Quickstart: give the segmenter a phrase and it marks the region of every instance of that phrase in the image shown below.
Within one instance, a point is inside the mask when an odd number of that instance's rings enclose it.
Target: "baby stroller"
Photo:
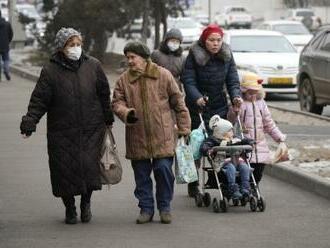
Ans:
[[[214,189],[218,190],[219,198],[215,197],[213,198],[212,205],[213,211],[217,213],[221,211],[226,212],[229,206],[229,202],[232,201],[232,205],[237,206],[240,204],[245,207],[247,203],[249,203],[251,212],[255,212],[258,208],[260,212],[265,211],[266,204],[261,194],[252,172],[249,161],[253,148],[251,145],[234,145],[230,146],[217,146],[213,148],[217,155],[213,157],[210,156],[202,158],[202,188],[201,193],[197,194],[195,198],[196,207],[202,207],[203,205],[207,207],[211,205],[211,197],[210,193],[206,192],[207,190]],[[232,161],[238,161],[239,157],[243,158],[245,162],[249,167],[251,172],[250,181],[250,188],[251,188],[249,197],[244,197],[239,200],[235,199],[231,199],[227,185],[226,177],[221,167],[224,165],[224,160],[230,156]],[[243,134],[239,117],[238,115],[234,127],[236,137],[243,138]],[[237,184],[241,183],[239,177],[237,177]],[[208,181],[206,181],[206,173]]]

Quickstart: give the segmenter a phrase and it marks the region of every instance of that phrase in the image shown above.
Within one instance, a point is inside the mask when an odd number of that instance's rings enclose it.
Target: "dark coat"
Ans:
[[[0,52],[8,52],[9,50],[9,44],[12,40],[13,36],[13,32],[12,29],[11,24],[4,19],[5,18],[0,17]]]
[[[232,101],[236,97],[240,96],[240,86],[239,79],[235,63],[229,46],[224,42],[218,54],[212,56],[198,41],[197,43],[193,44],[187,57],[181,78],[186,94],[186,103],[190,112],[192,120],[192,129],[198,128],[200,121],[197,113],[198,108],[196,104],[197,99],[205,95],[209,97],[209,102],[207,106],[207,110],[203,112],[203,118],[207,127],[210,117],[216,114],[220,115],[220,116],[225,119],[228,111],[228,105],[225,91],[226,89]]]
[[[51,59],[50,63],[42,68],[40,77],[34,89],[29,103],[27,115],[23,117],[21,128],[24,133],[24,127],[37,124],[43,115],[47,112],[47,133],[49,162],[51,181],[53,193],[56,197],[84,194],[89,190],[97,190],[101,189],[101,185],[99,171],[100,152],[105,132],[106,124],[111,124],[113,121],[113,115],[110,106],[110,91],[107,79],[103,71],[99,62],[94,58],[83,55],[78,63],[71,63],[61,53],[57,53]]]

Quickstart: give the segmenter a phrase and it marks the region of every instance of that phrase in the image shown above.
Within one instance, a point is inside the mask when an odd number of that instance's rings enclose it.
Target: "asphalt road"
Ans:
[[[92,210],[94,215],[91,224],[64,225],[64,209],[60,200],[52,197],[47,160],[45,129],[45,118],[40,122],[36,134],[24,141],[19,135],[19,126],[21,115],[25,113],[27,104],[34,84],[15,76],[11,82],[0,83],[0,248],[35,248],[39,247],[66,248],[102,247],[112,248],[123,247],[146,248],[150,247],[199,248],[230,247],[265,248],[293,248],[297,247],[329,248],[330,238],[330,201],[307,192],[284,182],[265,176],[261,188],[267,203],[266,212],[250,212],[248,207],[231,207],[228,213],[214,214],[210,208],[196,208],[193,200],[186,196],[186,185],[177,185],[173,202],[173,223],[169,225],[160,224],[157,214],[153,223],[137,226],[134,221],[138,214],[137,203],[133,196],[134,184],[132,170],[128,162],[122,157],[124,172],[124,180],[109,190],[105,188],[93,195]],[[124,151],[124,126],[117,120],[114,130],[120,153],[123,157]],[[214,197],[216,192],[210,192]]]

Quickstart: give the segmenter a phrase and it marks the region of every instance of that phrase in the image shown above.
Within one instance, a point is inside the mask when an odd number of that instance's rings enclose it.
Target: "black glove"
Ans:
[[[27,136],[31,136],[32,132],[35,132],[36,130],[36,125],[32,118],[27,116],[23,116],[22,119],[22,121],[20,125],[21,134],[25,134]]]
[[[132,124],[136,123],[138,120],[139,119],[135,116],[135,112],[134,111],[130,111],[127,116],[127,123]]]

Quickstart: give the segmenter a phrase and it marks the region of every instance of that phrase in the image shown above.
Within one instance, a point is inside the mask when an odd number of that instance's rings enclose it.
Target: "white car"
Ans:
[[[180,30],[183,36],[182,46],[183,50],[189,48],[192,44],[194,42],[198,40],[201,34],[204,27],[204,26],[197,22],[193,19],[189,17],[179,17],[177,18],[168,18],[167,21],[168,30],[172,28],[176,28]]]
[[[297,85],[296,76],[298,72],[299,58],[299,54],[293,45],[283,34],[274,31],[252,30],[230,30],[225,31],[224,40],[231,47],[236,64],[238,69],[251,71],[259,75],[263,80],[263,86],[266,92],[271,93],[297,93]]]
[[[241,6],[225,6],[224,8],[224,12],[222,13],[217,13],[215,16],[215,21],[218,25],[223,26],[227,29],[234,28],[241,28],[239,27],[247,28],[251,28],[252,22],[252,15],[248,12],[246,8]]]
[[[306,21],[305,25],[311,30],[315,30],[316,29],[320,26],[320,22],[319,17],[317,17],[312,9],[303,8],[299,8],[295,9],[289,9],[285,19],[290,20],[304,22],[304,18]]]
[[[306,44],[307,45],[310,40],[311,40],[313,36],[305,26],[299,21],[298,21],[277,20],[273,21],[267,21],[259,25],[257,29],[277,31],[283,33],[289,40],[295,46],[300,53]]]

